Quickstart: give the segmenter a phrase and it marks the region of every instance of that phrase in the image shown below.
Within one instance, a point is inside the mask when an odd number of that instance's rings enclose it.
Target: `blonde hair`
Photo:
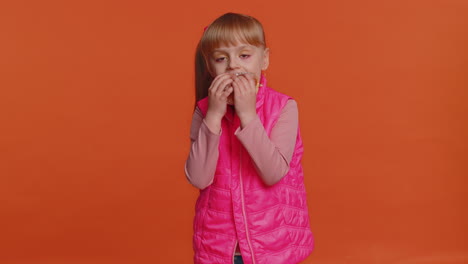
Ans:
[[[196,48],[195,63],[195,104],[200,100],[204,98],[208,95],[208,89],[213,79],[208,70],[207,65],[207,60],[213,50],[223,45],[235,45],[239,43],[247,43],[254,46],[266,48],[265,36],[262,24],[256,19],[247,15],[232,13],[226,13],[215,20],[207,27]]]

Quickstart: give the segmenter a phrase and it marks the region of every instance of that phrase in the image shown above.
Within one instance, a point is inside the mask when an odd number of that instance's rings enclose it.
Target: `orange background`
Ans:
[[[206,25],[223,13],[231,11],[254,15],[264,24],[271,53],[271,63],[267,75],[270,86],[297,99],[299,106],[301,127],[306,150],[304,162],[312,228],[316,241],[315,252],[303,263],[358,263],[363,264],[468,263],[467,177],[468,173],[468,2],[463,0],[323,1],[115,1],[1,1],[0,9],[0,264],[35,263],[192,263],[191,231],[197,190],[186,181],[183,168],[189,147],[189,129],[193,105],[193,57],[196,44]]]

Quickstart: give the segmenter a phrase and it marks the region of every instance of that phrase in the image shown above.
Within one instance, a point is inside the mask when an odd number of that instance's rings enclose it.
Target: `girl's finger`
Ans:
[[[233,91],[235,95],[239,95],[240,93],[240,85],[238,81],[236,80],[235,79],[232,83],[232,85]]]
[[[256,81],[254,77],[254,74],[249,72],[250,73],[248,73],[244,75],[248,81],[250,83],[251,87],[256,87]]]
[[[235,80],[232,84],[233,89],[234,97],[240,99],[238,98],[242,98],[245,94],[245,88],[244,88],[242,83],[238,80],[236,82]]]
[[[225,74],[221,74],[217,76],[213,79],[211,86],[212,88],[215,87],[221,82],[229,76]]]
[[[248,84],[245,80],[245,78],[244,76],[241,76],[237,77],[235,81],[238,85],[240,93],[243,94],[247,92],[248,90]]]
[[[214,88],[213,92],[219,96],[220,95],[225,92],[225,91],[227,88],[233,81],[231,78],[229,78],[224,80],[215,88]]]
[[[253,86],[253,82],[251,82],[251,78],[249,81],[249,75],[247,74],[245,75],[244,75],[240,77],[240,81],[241,81],[246,90],[246,92],[249,91],[253,90],[254,84]]]
[[[227,96],[226,97],[230,95],[233,91],[233,89],[232,85],[228,87],[224,90],[223,95]]]
[[[209,91],[214,92],[215,89],[216,91],[220,83],[229,78],[231,77],[227,74],[221,74],[217,76],[216,76],[212,82],[211,87],[210,85]]]
[[[224,100],[226,100],[228,97],[233,91],[233,87],[231,86],[229,87],[222,93],[221,98]]]

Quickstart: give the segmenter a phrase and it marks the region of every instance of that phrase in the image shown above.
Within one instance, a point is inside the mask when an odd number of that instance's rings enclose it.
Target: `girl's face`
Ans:
[[[253,74],[257,80],[260,80],[261,71],[267,69],[269,64],[269,49],[267,48],[259,47],[244,43],[239,43],[233,46],[221,46],[214,50],[207,59],[208,68],[212,76],[215,77],[220,74],[227,73],[237,73],[248,72]]]

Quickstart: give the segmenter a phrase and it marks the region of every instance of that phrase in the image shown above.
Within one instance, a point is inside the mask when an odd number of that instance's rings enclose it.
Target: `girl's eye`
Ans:
[[[243,54],[241,55],[240,56],[240,57],[246,59],[244,58],[248,58],[251,56],[247,54]]]
[[[225,57],[218,57],[220,58],[215,58],[215,62],[221,62],[225,60],[227,58]]]

